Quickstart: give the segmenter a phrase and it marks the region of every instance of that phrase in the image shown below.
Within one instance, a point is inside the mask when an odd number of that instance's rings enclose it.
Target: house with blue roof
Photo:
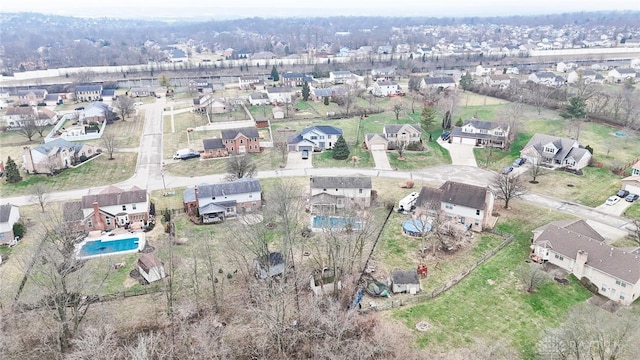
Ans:
[[[224,221],[225,219],[234,218],[239,214],[257,211],[261,209],[262,205],[262,192],[260,183],[257,179],[243,178],[234,181],[214,184],[200,184],[185,190],[183,203],[186,212],[193,221],[199,224],[215,223]]]
[[[300,132],[289,137],[287,143],[289,151],[319,151],[332,149],[338,139],[343,133],[342,129],[327,125],[318,125],[305,128]]]
[[[51,141],[32,148],[26,145],[23,149],[22,162],[22,169],[27,173],[38,174],[54,174],[80,162],[99,154],[99,150],[96,146],[88,144],[71,142],[60,138]]]

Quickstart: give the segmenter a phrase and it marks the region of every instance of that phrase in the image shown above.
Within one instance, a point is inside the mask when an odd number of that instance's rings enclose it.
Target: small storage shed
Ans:
[[[258,258],[254,259],[254,264],[256,275],[259,279],[266,279],[267,277],[271,277],[285,273],[284,272],[284,260],[283,255],[279,252],[272,252],[268,255],[262,256]]]
[[[406,293],[415,294],[421,291],[421,287],[419,278],[418,274],[416,270],[405,271],[401,270],[396,270],[392,272],[391,277],[392,293]]]
[[[147,282],[150,283],[160,280],[166,276],[162,262],[156,257],[152,253],[148,253],[141,256],[138,261],[138,268],[140,273]]]

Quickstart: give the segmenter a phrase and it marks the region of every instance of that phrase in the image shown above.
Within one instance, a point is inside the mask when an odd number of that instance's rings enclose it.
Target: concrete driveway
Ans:
[[[302,154],[298,150],[294,152],[289,152],[287,156],[287,163],[285,169],[303,169],[312,168],[312,162],[313,152],[310,151],[308,159],[302,159]]]
[[[477,164],[473,150],[475,146],[466,144],[454,143],[448,143],[448,141],[445,141],[438,137],[437,143],[441,146],[449,151],[452,162],[452,165],[461,165],[477,167]]]
[[[375,163],[375,169],[378,170],[392,170],[391,166],[389,162],[387,154],[385,150],[372,150],[371,153]]]
[[[623,197],[617,204],[611,205],[602,204],[594,208],[596,210],[602,212],[606,214],[618,216],[622,216],[628,207],[630,207],[633,203],[625,201]]]

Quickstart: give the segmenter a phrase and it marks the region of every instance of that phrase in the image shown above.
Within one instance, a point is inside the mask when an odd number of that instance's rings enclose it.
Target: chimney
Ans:
[[[195,199],[196,207],[199,207],[198,192],[198,186],[196,185],[195,184],[194,189]]]
[[[101,215],[100,214],[100,210],[98,204],[98,202],[93,202],[93,228],[96,230],[104,230],[106,229],[106,225],[102,219]]]
[[[579,250],[577,253],[576,260],[573,271],[574,275],[579,279],[583,277],[585,265],[588,259],[588,254],[587,252],[583,250]]]

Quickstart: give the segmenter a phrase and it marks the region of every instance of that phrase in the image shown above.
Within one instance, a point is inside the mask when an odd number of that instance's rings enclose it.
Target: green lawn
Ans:
[[[165,166],[165,171],[170,174],[177,176],[183,176],[188,173],[191,176],[201,176],[211,174],[223,174],[227,172],[226,166],[227,162],[227,158],[215,158],[213,159],[193,159],[168,163]],[[280,164],[280,158],[278,153],[272,148],[265,148],[260,154],[253,153],[249,154],[257,166],[259,171],[276,169]]]
[[[349,146],[350,152],[349,158],[345,160],[336,160],[332,158],[333,154],[332,150],[324,151],[320,153],[315,153],[313,156],[313,166],[319,168],[345,167],[364,168],[373,168],[375,165],[370,152],[362,148],[362,146]],[[353,161],[353,156],[357,157],[357,161]]]
[[[640,219],[640,202],[638,199],[636,202],[625,211],[624,216],[629,218],[636,219]]]
[[[392,168],[396,168],[400,170],[415,170],[445,164],[451,164],[450,157],[447,151],[438,145],[434,140],[433,142],[424,142],[425,147],[425,151],[417,152],[410,151],[403,153],[404,160],[398,160],[398,153],[395,151],[388,151],[387,155]]]

